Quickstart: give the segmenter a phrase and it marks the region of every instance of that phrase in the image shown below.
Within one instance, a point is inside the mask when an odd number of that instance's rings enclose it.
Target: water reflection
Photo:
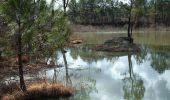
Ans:
[[[170,69],[170,55],[165,53],[153,53],[151,54],[151,58],[152,60],[151,65],[154,69],[160,73],[164,73],[164,71]]]
[[[47,80],[52,82],[59,83],[63,83],[69,86],[73,87],[77,90],[76,95],[71,99],[78,100],[117,100],[125,100],[123,99],[130,100],[168,100],[170,97],[170,79],[168,78],[170,75],[169,65],[170,53],[166,51],[159,51],[155,52],[154,48],[147,46],[142,46],[142,52],[138,54],[120,54],[122,55],[114,54],[108,54],[100,52],[94,52],[86,48],[78,48],[77,52],[75,48],[67,50],[66,56],[68,63],[68,67],[66,70],[65,67],[50,69],[46,69],[44,73],[43,71],[38,72],[46,76]],[[58,53],[58,57],[57,64],[63,64],[62,54]]]
[[[142,97],[143,99],[145,89],[143,84],[143,80],[133,72],[133,66],[131,58],[131,54],[128,54],[129,71],[129,76],[125,76],[123,80],[123,85],[124,83],[123,87],[124,93],[124,99],[129,100],[142,100]]]
[[[159,73],[161,73],[159,74],[166,72],[164,71],[170,69],[170,46],[163,47],[157,46],[153,46],[149,45],[151,46],[143,46],[142,48],[142,52],[138,54],[135,56],[136,60],[138,63],[139,64],[141,64],[147,61],[148,60],[152,61],[151,62],[151,64],[150,64],[153,69],[154,69]]]

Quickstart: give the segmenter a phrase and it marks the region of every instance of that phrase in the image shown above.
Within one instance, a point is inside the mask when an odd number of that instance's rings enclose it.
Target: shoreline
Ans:
[[[102,26],[86,25],[77,25],[73,24],[72,23],[71,28],[74,34],[75,33],[83,33],[81,32],[85,33],[88,32],[86,33],[95,32],[100,32],[98,33],[107,32],[109,33],[114,32],[112,33],[117,32],[122,32],[123,30],[123,33],[127,33],[127,28],[125,27],[116,27],[109,25]],[[159,26],[155,27],[142,27],[134,29],[133,27],[133,32],[158,32],[156,31],[161,32],[170,32],[170,27]]]

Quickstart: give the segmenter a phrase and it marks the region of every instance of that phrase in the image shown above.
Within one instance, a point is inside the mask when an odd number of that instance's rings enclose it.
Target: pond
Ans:
[[[65,68],[46,69],[38,73],[45,77],[50,81],[55,82],[63,82],[68,85],[75,87],[77,91],[78,90],[76,95],[71,99],[78,100],[125,100],[123,99],[130,100],[169,100],[170,96],[170,78],[169,80],[170,72],[170,33],[166,32],[162,32],[158,33],[154,32],[152,33],[135,33],[134,37],[135,43],[140,44],[142,51],[136,54],[130,53],[113,53],[95,52],[88,48],[89,44],[98,44],[102,43],[106,40],[111,38],[114,36],[123,36],[126,34],[115,34],[107,33],[109,34],[95,33],[83,33],[78,35],[83,37],[87,45],[86,46],[79,46],[76,48],[70,48],[67,50],[66,57],[68,61],[68,73],[64,73],[66,72]],[[57,57],[58,59],[58,63],[63,63],[63,61],[61,53],[58,53]]]
[[[77,90],[75,96],[69,99],[78,100],[169,100],[170,96],[170,77],[169,79],[170,73],[170,33],[166,32],[144,32],[140,33],[134,33],[134,39],[135,43],[139,44],[141,49],[141,53],[117,53],[95,52],[90,49],[91,45],[103,43],[105,40],[110,39],[114,36],[124,36],[127,34],[119,34],[107,33],[109,34],[101,33],[88,33],[76,34],[84,38],[84,44],[76,47],[67,49],[66,57],[68,62],[68,69],[65,69],[65,67],[57,68],[51,68],[43,69],[34,75],[26,75],[27,77],[42,78],[50,82],[59,83],[63,83],[69,86],[73,87]],[[56,55],[58,65],[64,63],[60,52],[57,52],[57,57]]]

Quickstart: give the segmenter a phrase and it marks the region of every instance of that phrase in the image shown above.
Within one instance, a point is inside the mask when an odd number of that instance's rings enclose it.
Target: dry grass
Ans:
[[[74,91],[73,89],[69,87],[65,87],[64,85],[60,84],[52,84],[46,83],[42,83],[40,84],[34,84],[29,86],[27,92],[24,93],[20,91],[16,91],[14,92],[10,95],[8,94],[2,97],[2,100],[39,100],[47,98],[65,98],[69,97],[73,95]]]
[[[15,93],[14,91],[12,95],[8,94],[2,97],[2,100],[26,100],[26,98],[24,97],[26,97],[24,93],[20,91],[15,91]],[[30,100],[31,100],[31,99],[30,98]]]
[[[11,94],[15,91],[19,91],[20,89],[17,83],[13,82],[9,82],[8,84],[2,83],[0,85],[0,99],[2,95],[3,96],[5,94]]]
[[[15,57],[1,57],[0,60],[0,79],[5,78],[3,77],[7,76],[7,73],[12,74],[16,75],[14,74],[18,73],[18,65],[17,58]],[[52,67],[49,65],[47,65],[45,60],[41,60],[37,61],[34,63],[30,63],[25,61],[27,60],[25,58],[23,59],[24,73],[29,73],[27,72],[32,73],[37,72],[37,70],[39,70],[43,68]]]

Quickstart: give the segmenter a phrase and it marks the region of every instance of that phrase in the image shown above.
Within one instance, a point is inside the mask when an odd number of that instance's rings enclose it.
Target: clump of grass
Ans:
[[[29,86],[27,90],[28,91],[24,93],[20,91],[16,91],[11,94],[13,95],[9,95],[9,94],[5,96],[3,96],[2,100],[35,100],[39,99],[38,100],[46,98],[65,98],[69,97],[73,95],[74,91],[73,89],[69,87],[65,87],[64,85],[60,84],[52,84],[46,83],[43,83],[39,84],[34,84]]]
[[[29,96],[37,98],[42,97],[48,98],[49,97],[55,98],[56,97],[68,97],[72,95],[73,95],[73,89],[72,89],[68,87],[63,86],[65,85],[59,84],[52,84],[44,83],[42,84],[35,84],[31,85],[28,89],[28,93],[27,93]]]

